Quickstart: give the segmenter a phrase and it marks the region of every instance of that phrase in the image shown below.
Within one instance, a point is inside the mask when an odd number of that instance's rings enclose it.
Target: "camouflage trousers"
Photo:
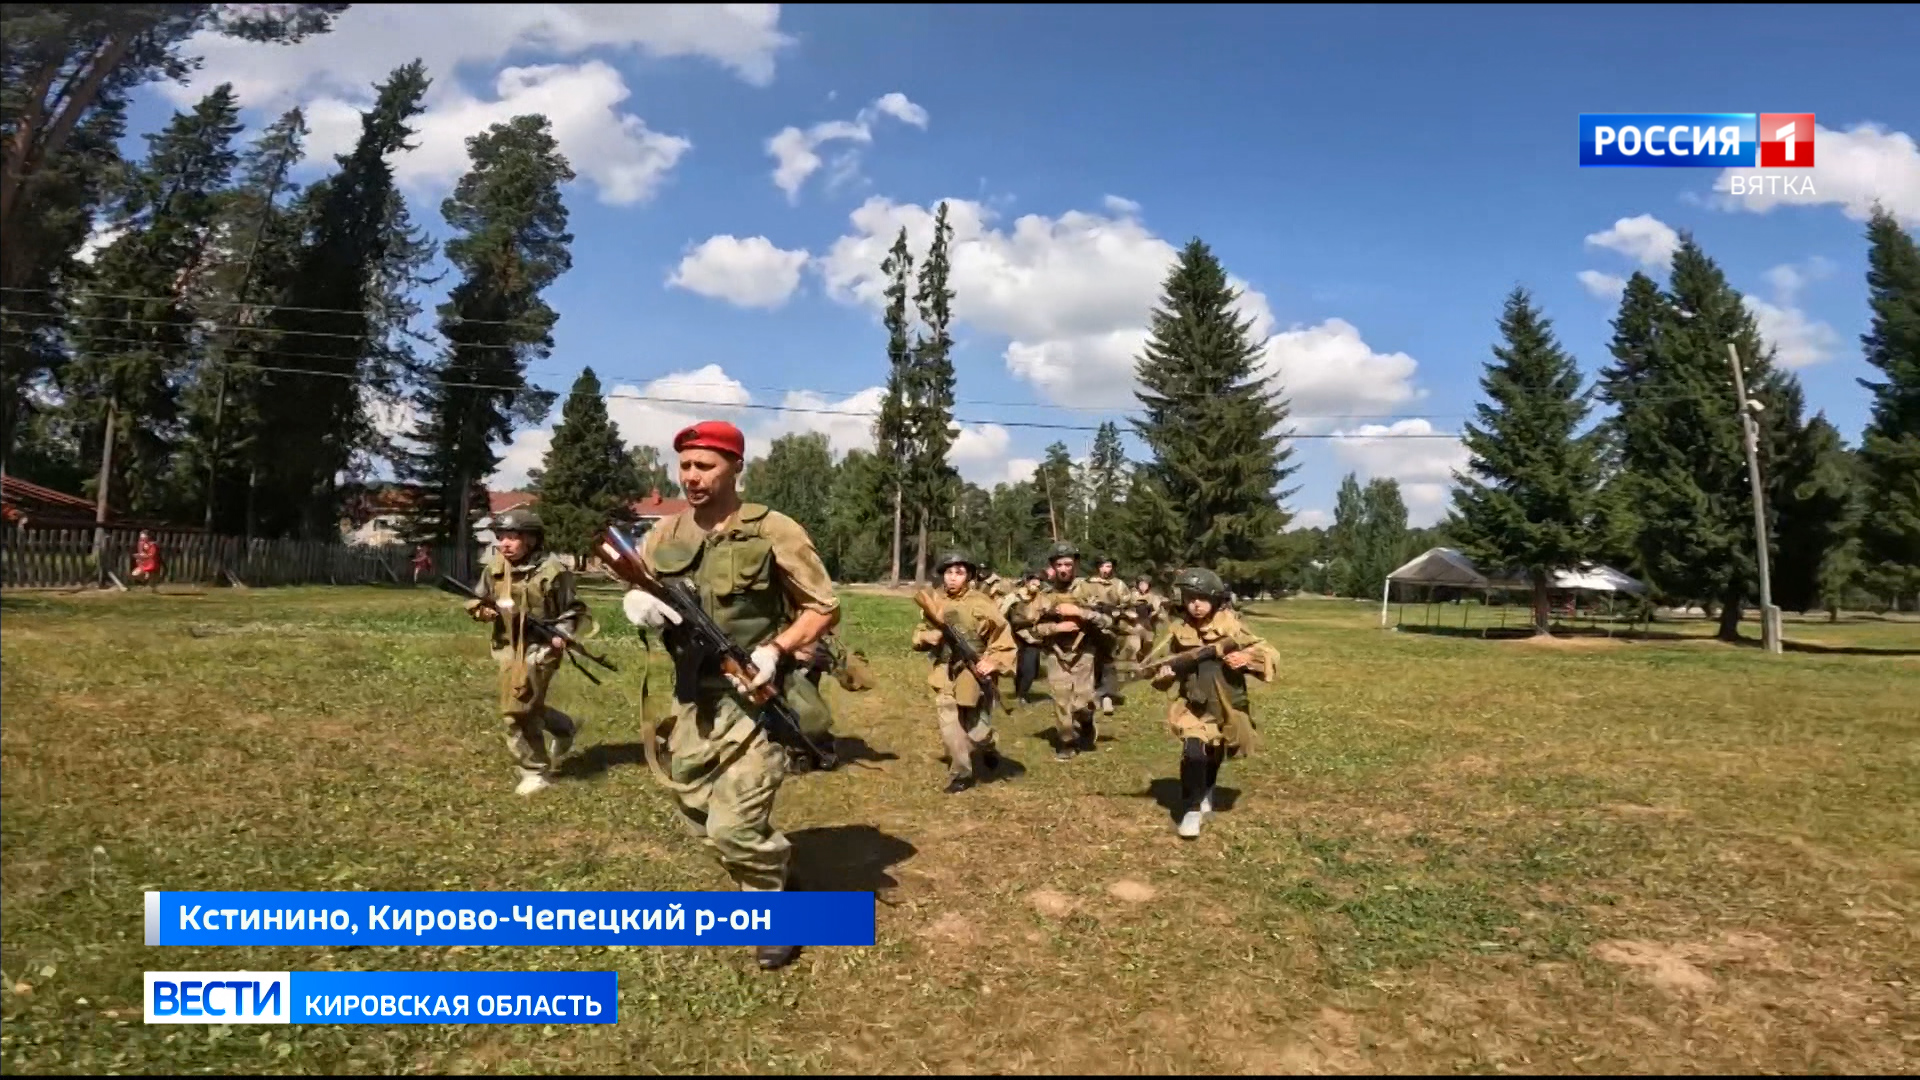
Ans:
[[[557,657],[548,663],[529,665],[526,670],[525,696],[517,701],[511,692],[503,692],[502,714],[508,748],[523,776],[550,774],[553,765],[546,738],[567,739],[574,735],[578,724],[567,714],[546,704],[548,688],[560,664]],[[497,650],[495,654],[503,682],[509,678],[514,659],[510,650]]]
[[[712,696],[703,693],[697,704],[674,703],[674,725],[668,739],[670,777],[677,783],[699,783],[692,791],[674,795],[688,826],[715,856],[738,888],[751,891],[777,891],[786,887],[792,845],[771,823],[776,795],[789,769],[787,752],[758,733],[753,722],[731,694]],[[717,773],[713,770],[726,758],[735,758]],[[739,744],[751,740],[751,744],[742,752]]]
[[[994,748],[994,732],[984,706],[960,706],[951,690],[943,690],[936,693],[935,706],[940,736],[949,761],[949,773],[952,778],[965,778],[973,775],[974,750],[990,750]]]
[[[1072,745],[1079,737],[1082,724],[1091,729],[1094,705],[1096,655],[1090,650],[1082,653],[1063,655],[1055,650],[1049,658],[1047,675],[1054,706],[1056,731],[1062,746]]]

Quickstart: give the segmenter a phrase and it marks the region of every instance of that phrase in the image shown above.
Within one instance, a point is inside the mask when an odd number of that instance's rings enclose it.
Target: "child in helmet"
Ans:
[[[1249,672],[1264,682],[1273,680],[1279,658],[1273,648],[1247,630],[1234,612],[1225,609],[1226,586],[1216,573],[1202,568],[1182,572],[1175,582],[1181,618],[1175,621],[1152,684],[1159,689],[1177,689],[1168,711],[1169,729],[1181,742],[1181,814],[1176,832],[1184,839],[1197,838],[1204,820],[1213,814],[1212,795],[1223,760],[1251,753],[1254,737],[1246,681]]]
[[[933,690],[941,737],[950,762],[947,794],[959,793],[974,785],[973,753],[978,749],[982,765],[989,773],[998,768],[999,761],[983,689],[1015,663],[1016,645],[1009,623],[991,597],[973,585],[979,569],[965,553],[955,551],[942,554],[935,567],[944,587],[937,601],[943,621],[958,631],[978,655],[979,663],[971,668],[963,664],[948,645],[942,629],[924,624],[913,634],[912,649],[934,654],[927,685]]]

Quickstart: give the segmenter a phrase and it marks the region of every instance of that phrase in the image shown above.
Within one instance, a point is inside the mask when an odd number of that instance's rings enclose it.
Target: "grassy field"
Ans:
[[[681,829],[638,753],[638,678],[617,675],[600,689],[563,672],[555,703],[593,722],[562,783],[530,800],[515,798],[481,632],[437,592],[341,589],[5,598],[0,778],[0,1062],[8,1072],[1493,1072],[1913,1072],[1920,1047],[1920,624],[1873,620],[1789,623],[1787,656],[1702,640],[1704,623],[1670,627],[1674,640],[1529,642],[1379,630],[1377,606],[1304,600],[1261,605],[1257,625],[1286,658],[1283,680],[1255,696],[1261,751],[1225,769],[1223,810],[1196,843],[1172,835],[1176,753],[1150,692],[1127,701],[1095,754],[1056,764],[1047,749],[1048,707],[1028,706],[1000,725],[1014,777],[948,797],[920,665],[902,648],[914,610],[897,596],[849,595],[845,633],[888,681],[879,691],[834,697],[852,766],[788,783],[778,817],[817,887],[877,890],[881,901],[874,949],[810,949],[792,969],[766,976],[743,949],[145,949],[140,898],[144,889],[717,889],[725,879]],[[618,1027],[173,1027],[141,1023],[142,970],[608,969],[622,973]],[[610,648],[631,672],[641,656],[610,596],[597,601]]]

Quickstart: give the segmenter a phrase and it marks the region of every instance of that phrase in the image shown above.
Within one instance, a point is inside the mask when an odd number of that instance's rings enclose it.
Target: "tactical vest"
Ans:
[[[1184,681],[1181,692],[1188,706],[1198,715],[1212,715],[1213,702],[1219,686],[1225,684],[1228,705],[1235,711],[1245,713],[1251,709],[1245,671],[1228,667],[1220,657],[1201,662]],[[1234,651],[1237,644],[1237,635],[1213,631],[1212,619],[1204,630],[1197,630],[1189,623],[1182,623],[1175,629],[1171,651],[1180,652],[1207,645],[1218,645],[1223,653]]]
[[[537,563],[516,567],[498,554],[484,565],[483,593],[495,601],[510,599],[516,612],[549,621],[561,617],[565,612],[554,610],[553,583],[566,568],[556,555],[542,554]],[[520,621],[514,618],[510,627],[505,619],[494,621],[494,647],[503,647],[511,643]]]
[[[664,537],[650,555],[657,575],[668,581],[686,580],[694,587],[703,609],[732,641],[749,651],[773,638],[788,617],[788,600],[777,579],[772,543],[762,532],[769,509],[762,504],[743,504],[730,523],[725,523],[699,541],[689,542],[676,530]]]

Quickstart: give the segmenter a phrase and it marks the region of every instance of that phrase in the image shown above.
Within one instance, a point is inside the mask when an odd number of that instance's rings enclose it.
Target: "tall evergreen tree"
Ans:
[[[1209,565],[1230,582],[1260,579],[1279,552],[1277,540],[1289,517],[1280,504],[1290,493],[1276,490],[1298,467],[1285,464],[1293,453],[1281,438],[1288,407],[1269,377],[1259,373],[1262,346],[1252,338],[1252,320],[1234,311],[1238,293],[1229,285],[1225,269],[1205,244],[1196,239],[1189,242],[1166,281],[1160,306],[1152,313],[1151,337],[1135,368],[1145,416],[1132,423],[1153,454],[1149,477],[1183,523],[1179,549],[1149,553],[1156,565]]]
[[[407,146],[410,119],[419,114],[429,81],[419,60],[396,69],[378,88],[373,108],[361,114],[361,134],[352,152],[338,157],[340,171],[314,185],[303,197],[311,230],[267,323],[284,349],[299,354],[299,373],[263,372],[261,436],[255,455],[266,473],[260,484],[259,524],[268,534],[324,537],[333,530],[335,478],[351,465],[371,433],[363,390],[390,384],[403,357],[389,341],[405,324],[405,309],[389,303],[405,294],[394,285],[416,262],[422,248],[408,221],[386,157]]]
[[[1538,311],[1525,289],[1516,289],[1508,297],[1499,323],[1503,343],[1496,346],[1480,385],[1488,399],[1476,406],[1477,424],[1465,424],[1463,440],[1470,453],[1468,471],[1454,491],[1454,518],[1448,526],[1466,554],[1482,566],[1526,571],[1532,585],[1535,634],[1549,632],[1549,586],[1555,571],[1580,568],[1604,554],[1608,526],[1602,498],[1603,463],[1600,436],[1580,434],[1589,410],[1574,361],[1556,342],[1550,322]]]
[[[1101,423],[1096,432],[1085,468],[1084,495],[1087,540],[1094,549],[1118,558],[1126,544],[1125,498],[1129,479],[1128,465],[1117,424],[1111,421]]]
[[[1835,571],[1834,553],[1852,540],[1857,524],[1856,466],[1839,433],[1821,413],[1803,423],[1803,395],[1796,383],[1789,383],[1779,395],[1785,442],[1773,463],[1777,525],[1775,540],[1778,556],[1772,567],[1773,600],[1782,609],[1803,612],[1826,606]]]
[[[1130,469],[1123,518],[1127,532],[1118,552],[1135,571],[1165,576],[1180,568],[1176,554],[1184,549],[1186,521],[1157,481],[1149,463],[1137,463]]]
[[[213,334],[188,394],[189,443],[177,462],[188,478],[180,486],[195,493],[203,508],[204,528],[232,533],[240,530],[255,472],[253,454],[263,413],[258,365],[274,366],[272,356],[280,350],[273,334],[260,324],[258,302],[285,289],[305,226],[296,208],[281,204],[300,189],[287,176],[301,157],[307,129],[301,109],[285,112],[240,156],[238,184],[222,202],[198,305],[219,328]]]
[[[410,471],[426,490],[425,508],[437,539],[450,538],[463,550],[471,534],[475,490],[499,463],[494,444],[508,441],[517,422],[539,423],[550,406],[552,396],[528,386],[526,366],[549,356],[556,314],[539,294],[571,266],[568,218],[559,187],[575,178],[542,116],[523,114],[468,139],[472,166],[442,205],[442,213],[457,235],[445,245],[448,260],[463,276],[439,311],[441,333],[449,343],[448,353],[419,399],[423,420],[413,436],[424,448],[410,463]],[[597,437],[587,450],[597,468],[617,470],[618,502],[634,499],[632,474],[617,436]],[[603,510],[596,489],[586,489],[576,505],[589,518]],[[581,381],[591,380],[599,426],[608,426],[597,379],[587,370]],[[604,521],[590,523],[573,552],[585,552]]]
[[[1867,477],[1868,498],[1861,530],[1862,556],[1886,590],[1920,604],[1920,251],[1911,235],[1884,209],[1877,206],[1868,226],[1870,329],[1862,338],[1866,360],[1882,374],[1879,380],[1861,380],[1873,395],[1871,417],[1859,455]]]
[[[1743,604],[1756,593],[1757,569],[1750,491],[1726,346],[1732,342],[1742,358],[1749,396],[1764,403],[1775,401],[1781,385],[1749,312],[1714,263],[1689,236],[1683,235],[1637,388],[1621,407],[1622,462],[1630,474],[1640,565],[1659,592],[1672,599],[1720,605],[1720,638],[1736,640]],[[1781,410],[1769,408],[1762,416],[1779,416]]]
[[[883,579],[889,571],[888,525],[894,520],[892,512],[894,490],[886,462],[877,453],[856,449],[849,452],[835,469],[829,500],[827,542],[819,547],[837,581],[870,581]]]
[[[607,524],[627,521],[630,504],[642,495],[627,450],[608,413],[600,382],[589,366],[576,378],[565,403],[538,478],[539,508],[550,550],[579,556],[590,552]]]
[[[191,301],[195,277],[202,273],[221,201],[237,158],[231,139],[239,132],[238,105],[230,84],[222,84],[189,111],[177,113],[162,132],[149,138],[148,159],[133,173],[113,222],[123,232],[99,257],[95,287],[77,313],[74,334],[78,355],[68,374],[69,401],[97,453],[96,497],[130,511],[164,514],[177,508],[177,492],[167,489],[171,462],[179,443],[182,384],[202,341]]]
[[[0,63],[0,129],[4,130],[0,171],[0,234],[8,239],[0,248],[0,287],[18,288],[44,269],[43,260],[63,258],[60,248],[39,246],[44,237],[28,224],[48,209],[42,199],[59,189],[40,185],[45,174],[62,169],[66,150],[96,118],[96,110],[123,111],[133,88],[158,79],[182,79],[199,65],[183,51],[190,38],[204,31],[255,41],[290,43],[327,30],[346,4],[83,4],[11,3],[0,14],[0,34],[6,45]]]
[[[20,475],[62,490],[77,490],[84,479],[84,463],[92,454],[71,443],[61,419],[56,390],[70,358],[65,321],[78,305],[74,291],[91,277],[91,268],[77,259],[126,169],[117,147],[125,129],[124,101],[117,98],[102,103],[74,132],[71,139],[34,177],[23,197],[31,200],[33,210],[5,232],[4,250],[19,274],[17,290],[0,293],[0,395],[0,472]],[[13,19],[13,8],[0,18]]]
[[[1409,537],[1407,509],[1397,480],[1390,477],[1375,477],[1369,481],[1362,493],[1363,513],[1354,546],[1352,595],[1371,599],[1391,572],[1406,561]]]
[[[912,450],[911,396],[913,392],[915,343],[910,334],[907,302],[912,269],[912,259],[903,225],[881,268],[887,278],[886,305],[883,322],[888,332],[888,374],[874,434],[878,462],[882,465],[892,501],[892,536],[888,583],[897,586],[901,576],[903,527]]]
[[[1050,543],[1070,539],[1078,535],[1080,523],[1076,508],[1074,466],[1065,443],[1055,442],[1046,448],[1042,462],[1036,467],[1031,484],[1033,491],[1033,515]]]
[[[914,303],[924,332],[912,350],[913,381],[908,414],[913,443],[909,484],[917,512],[918,528],[915,580],[925,584],[931,559],[929,531],[945,523],[959,487],[957,475],[946,460],[956,434],[952,422],[956,376],[951,360],[952,339],[951,332],[953,291],[949,288],[951,227],[945,201],[936,210],[933,234],[926,257],[921,263]]]

